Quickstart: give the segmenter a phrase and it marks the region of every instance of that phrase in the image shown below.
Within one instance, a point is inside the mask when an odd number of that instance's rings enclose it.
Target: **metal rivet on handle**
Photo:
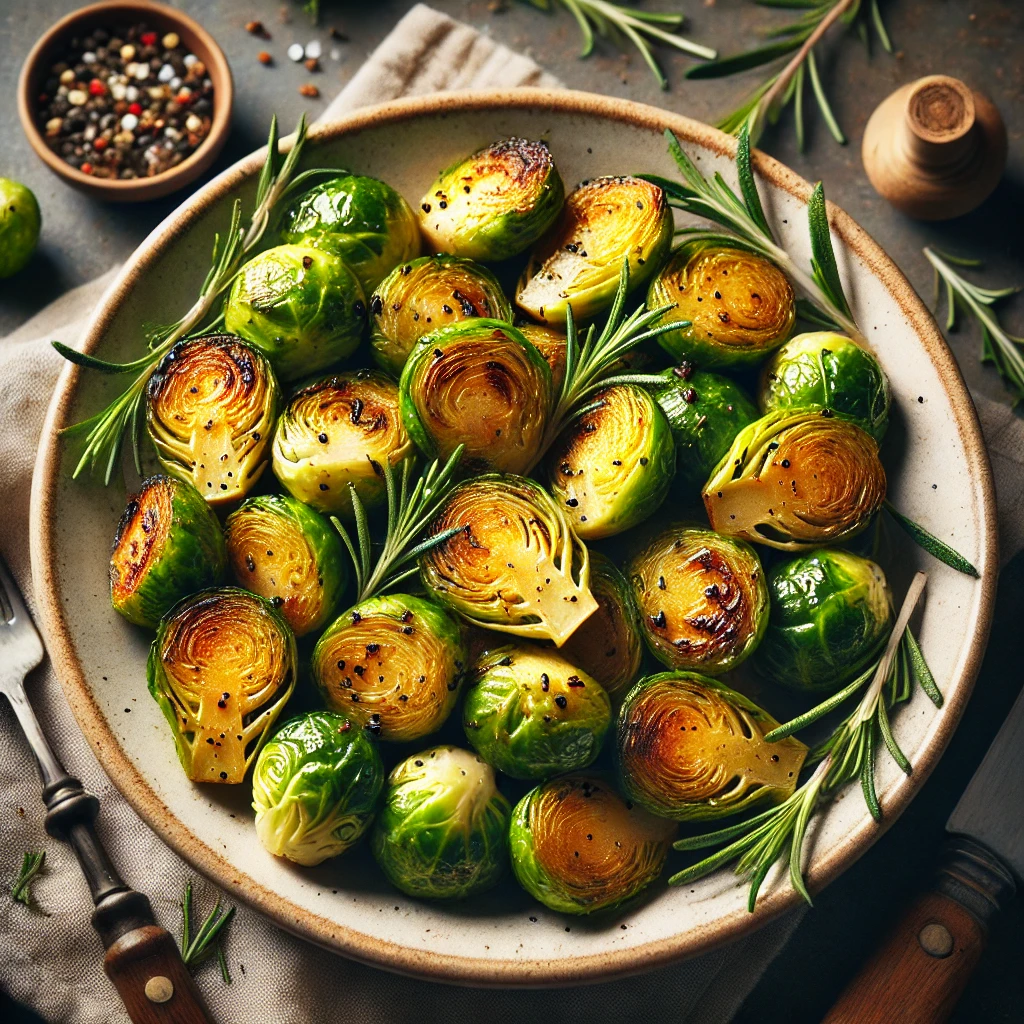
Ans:
[[[946,958],[952,953],[954,946],[954,939],[948,929],[940,923],[929,923],[922,928],[918,935],[919,944],[928,955],[937,958]]]
[[[169,978],[157,975],[150,978],[146,983],[144,991],[146,996],[151,1002],[158,1003],[164,1003],[170,1000],[174,993],[174,989],[173,984]]]

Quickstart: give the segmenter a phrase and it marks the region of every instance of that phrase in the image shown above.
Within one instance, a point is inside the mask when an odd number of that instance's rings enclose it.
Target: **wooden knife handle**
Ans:
[[[881,949],[872,956],[843,992],[821,1024],[940,1024],[949,1018],[986,944],[989,922],[1014,894],[1015,884],[1009,871],[987,848],[965,837],[955,837],[946,842],[938,871],[931,887],[919,896]]]

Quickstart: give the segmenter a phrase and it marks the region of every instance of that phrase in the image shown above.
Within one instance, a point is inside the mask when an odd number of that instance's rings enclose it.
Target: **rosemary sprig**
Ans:
[[[23,857],[21,868],[11,887],[11,895],[14,900],[23,904],[29,908],[32,904],[31,884],[44,866],[46,854],[44,850],[40,852],[26,852]]]
[[[186,882],[181,905],[183,919],[181,945],[181,957],[186,966],[192,967],[216,955],[224,982],[229,985],[232,981],[224,954],[222,933],[235,914],[235,907],[230,907],[226,912],[222,911],[219,897],[210,913],[196,932],[192,934],[192,884],[190,880]]]

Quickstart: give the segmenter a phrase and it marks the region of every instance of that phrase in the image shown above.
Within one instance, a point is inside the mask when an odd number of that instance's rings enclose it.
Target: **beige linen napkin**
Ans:
[[[728,1021],[794,929],[800,915],[789,916],[732,945],[701,958],[634,979],[553,992],[473,991],[392,976],[335,956],[280,931],[259,914],[240,904],[226,944],[234,983],[225,987],[214,964],[199,969],[197,980],[220,1024],[315,1024],[337,1020],[361,1024],[417,1024],[437,1020],[581,1024],[596,1020],[670,1020],[678,1024],[717,1024]],[[25,850],[47,850],[47,868],[33,888],[44,917],[0,896],[0,986],[50,1020],[69,1024],[127,1024],[128,1019],[101,969],[101,946],[89,923],[91,903],[69,849],[45,836],[35,767],[5,701],[0,703],[0,872],[13,873]],[[49,345],[51,337],[77,344],[87,316],[112,278],[111,273],[62,297],[0,345],[0,548],[27,594],[30,583],[27,531],[30,480],[43,416],[62,362]],[[422,5],[410,11],[329,108],[326,117],[402,95],[471,87],[560,84],[529,60]],[[209,908],[219,893],[174,854],[139,819],[105,776],[78,730],[54,674],[46,666],[29,681],[33,703],[64,762],[103,802],[98,828],[127,880],[150,895],[159,920],[176,934],[181,926],[177,900],[187,878],[196,878],[197,908]],[[996,470],[1006,554],[1019,549],[1024,505],[1024,428],[1005,407],[983,402],[981,411]]]

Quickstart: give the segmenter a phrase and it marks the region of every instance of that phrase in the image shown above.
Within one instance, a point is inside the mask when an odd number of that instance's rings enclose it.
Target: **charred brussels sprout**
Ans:
[[[372,837],[373,854],[386,876],[399,889],[412,897],[432,899],[461,899],[492,888],[506,871],[510,804],[497,789],[492,768],[471,752],[448,746],[438,746],[409,758],[394,768],[388,777],[383,806],[378,816]]]
[[[0,279],[8,278],[23,268],[30,260],[37,246],[41,227],[41,217],[38,203],[32,191],[20,183],[11,179],[0,177]]]
[[[491,650],[477,663],[475,681],[467,691],[463,705],[463,725],[471,745],[484,760],[512,778],[536,780],[586,767],[596,759],[612,718],[609,698],[598,682],[554,651],[525,645],[515,645]]]
[[[524,889],[545,906],[558,912],[582,915],[619,906],[637,896],[661,874],[676,827],[623,800],[604,779],[582,776],[569,776],[544,783],[523,796],[513,811],[509,838],[513,872]]]
[[[754,663],[762,672],[781,685],[803,691],[836,690],[861,674],[884,645],[892,626],[892,611],[885,577],[879,566],[870,560],[842,550],[821,549],[776,566],[767,575],[772,608],[768,627]]]
[[[387,461],[394,467],[413,454],[413,446],[400,417],[397,385],[376,371],[360,370],[323,378],[296,392],[280,417],[273,439],[273,471],[289,494],[322,512],[350,517],[353,511],[349,484],[353,485],[364,506],[371,509],[385,500],[385,482],[382,467]]]
[[[304,866],[314,866],[349,849],[369,826],[386,777],[380,754],[371,739],[344,716],[326,711],[312,712],[286,722],[260,752],[253,773],[253,804],[257,835],[267,851]]]
[[[700,527],[674,526],[659,535],[634,559],[631,569],[644,635],[651,652],[669,668],[698,670],[709,675],[718,675],[736,667],[754,651],[763,636],[768,620],[768,594],[760,561],[752,546]]]
[[[444,328],[420,339],[406,363],[399,386],[402,417],[407,430],[420,449],[429,456],[446,460],[460,444],[465,446],[462,464],[469,471],[492,470],[513,473],[527,472],[540,455],[553,397],[551,372],[542,355],[515,328],[495,320],[479,318]]]
[[[420,236],[414,213],[401,195],[384,182],[372,177],[345,174],[318,184],[295,198],[284,212],[281,224],[281,238],[286,243],[311,245],[334,252],[355,273],[365,294],[369,294],[396,265],[416,257],[420,251]]]
[[[762,378],[761,401],[763,411],[828,408],[840,416],[855,421],[878,441],[883,437],[888,424],[890,393],[888,380],[876,357],[865,348],[846,336],[830,332],[815,332],[794,337],[775,353],[766,366]]]
[[[793,793],[808,748],[792,737],[768,744],[763,737],[780,724],[748,699],[720,682],[689,671],[654,674],[635,684],[620,710],[617,734],[617,751],[622,780],[628,795],[655,814],[681,821],[709,820],[738,813],[760,802],[779,803]]]
[[[546,143],[510,138],[493,143],[443,171],[424,196],[420,208],[420,227],[429,244],[437,250],[483,261],[501,261],[512,257],[528,248],[545,232],[557,216],[564,199],[564,187]]]
[[[163,467],[170,474],[191,483],[210,504],[218,505],[238,500],[251,491],[267,464],[271,439],[281,400],[276,378],[266,358],[233,336],[213,335],[180,342],[163,360],[147,384],[147,426]]]
[[[658,509],[667,495],[676,469],[675,445],[668,420],[652,396],[633,384],[611,386],[588,399],[586,411],[575,419],[556,441],[549,456],[549,482],[554,499],[565,504],[576,534],[583,540],[595,540],[618,534],[645,520]]]
[[[742,429],[703,489],[703,500],[714,530],[788,551],[844,541],[862,530],[881,506],[885,496],[886,480],[875,440],[857,425],[835,417],[828,409],[813,411],[774,411]]]
[[[205,590],[179,603],[161,620],[150,652],[147,669],[149,689],[171,727],[179,759],[190,781],[239,784],[295,687],[296,651],[293,632],[267,601],[239,588]]]
[[[565,324],[569,304],[577,320],[592,318],[609,308],[617,290],[623,263],[628,259],[631,285],[640,286],[655,272],[672,242],[673,222],[671,211],[660,187],[641,179],[627,176],[595,178],[578,186],[567,198],[560,219],[534,249],[517,289],[517,306],[542,323]]]
[[[225,329],[238,335],[265,354],[282,381],[289,382],[320,371],[352,354],[360,342],[365,324],[366,306],[362,287],[353,271],[335,254],[307,245],[281,245],[258,254],[240,269],[225,304]]]
[[[298,637],[323,627],[336,608],[348,579],[345,553],[338,533],[317,513],[296,499],[281,495],[250,497],[226,519],[225,528],[228,557],[235,581],[238,585],[270,601]]]
[[[508,321],[512,320],[512,308],[499,283],[490,271],[471,260],[449,255],[434,255],[399,264],[379,285],[370,300],[371,320],[371,342],[377,364],[396,377],[400,376],[409,355],[420,338],[438,329],[466,319],[480,317]]]
[[[468,661],[464,630],[458,619],[432,602],[408,595],[390,594],[367,599],[341,615],[318,641],[310,661],[313,678],[329,708],[343,712],[387,741],[416,740],[437,730],[453,710]]]
[[[527,323],[522,323],[517,326],[523,335],[541,354],[549,366],[552,375],[553,393],[557,396],[560,392],[564,381],[567,355],[567,335],[542,325]]]
[[[109,574],[113,607],[131,622],[154,629],[161,617],[180,599],[199,590],[219,584],[223,579],[226,563],[225,543],[218,520],[201,495],[190,484],[164,476],[153,476],[143,482],[138,493],[129,500],[118,526],[111,555]]]
[[[534,481],[521,477],[490,474],[465,482],[454,489],[429,530],[432,536],[458,527],[457,532],[421,556],[421,578],[433,596],[475,625],[536,639],[549,639],[560,647],[598,607],[589,587],[590,566],[588,550],[576,537],[561,507]]]
[[[652,308],[669,304],[676,306],[665,314],[661,323],[680,321],[680,329],[659,335],[659,342],[676,360],[692,360],[701,368],[737,368],[753,365],[788,338],[795,319],[795,295],[785,275],[771,262],[744,249],[724,247],[716,242],[695,239],[680,246],[650,284],[647,303]]]

